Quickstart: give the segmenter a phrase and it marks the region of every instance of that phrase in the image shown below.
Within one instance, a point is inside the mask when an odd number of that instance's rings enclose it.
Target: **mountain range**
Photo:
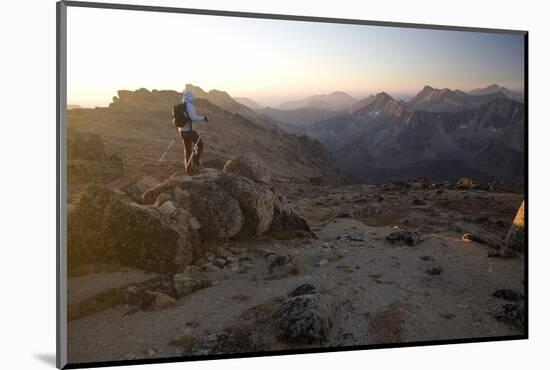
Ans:
[[[305,130],[308,135],[324,144],[337,158],[344,171],[366,182],[379,182],[421,176],[436,180],[455,180],[460,177],[467,176],[485,180],[501,180],[518,184],[523,183],[524,163],[524,104],[493,93],[491,98],[481,96],[479,101],[465,105],[460,111],[438,112],[411,109],[411,104],[405,106],[385,93],[379,93],[370,104],[350,114],[343,114],[308,126]]]
[[[471,95],[459,90],[451,90],[447,88],[441,89],[433,88],[429,86],[425,86],[420,92],[405,104],[409,108],[413,110],[421,110],[435,112],[456,112],[467,109],[474,109],[489,101],[497,99],[508,98],[502,91],[498,91],[485,94]]]
[[[345,92],[336,91],[325,95],[314,95],[300,100],[284,102],[279,105],[277,109],[284,110],[296,110],[302,108],[312,108],[330,111],[348,111],[352,110],[357,102],[357,100]]]
[[[328,183],[340,183],[348,181],[346,174],[366,183],[378,183],[420,176],[436,180],[453,180],[465,176],[485,180],[500,180],[520,185],[523,181],[524,165],[525,108],[522,102],[509,98],[504,89],[491,86],[469,94],[458,90],[438,89],[427,86],[409,101],[396,100],[384,92],[358,100],[344,93],[332,93],[281,104],[279,108],[266,107],[258,110],[241,103],[251,103],[244,99],[237,101],[224,91],[216,90],[204,91],[200,87],[188,84],[186,90],[195,92],[197,112],[209,115],[212,121],[205,125],[197,124],[204,131],[206,147],[204,160],[209,166],[220,167],[227,159],[240,155],[252,156],[281,179],[307,181],[311,178],[321,177]],[[127,172],[131,173],[147,164],[152,165],[173,136],[174,130],[170,123],[172,106],[181,100],[182,94],[177,92],[140,89],[136,91],[119,91],[108,108],[68,110],[68,122],[71,129],[98,134],[105,140],[109,152],[122,154]],[[159,167],[149,166],[153,175],[159,171]]]
[[[524,96],[522,92],[517,91],[513,91],[505,87],[500,86],[496,84],[492,84],[484,88],[479,88],[471,90],[468,94],[475,95],[481,95],[492,94],[500,92],[507,96],[508,98],[516,100],[520,102],[524,102]]]

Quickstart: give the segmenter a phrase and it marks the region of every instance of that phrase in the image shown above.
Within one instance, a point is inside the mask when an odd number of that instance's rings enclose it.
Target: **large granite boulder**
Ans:
[[[237,157],[227,161],[223,167],[223,171],[235,174],[241,176],[245,177],[255,182],[268,184],[271,183],[271,177],[269,173],[265,170],[255,161],[253,159],[242,156]]]
[[[173,219],[163,216],[155,207],[137,204],[120,191],[96,184],[87,187],[68,220],[68,254],[69,268],[83,264],[105,261],[115,261],[123,265],[136,267],[144,270],[162,272],[173,271],[192,262],[194,248],[200,244],[200,239],[189,223],[185,224],[177,222],[177,214]]]
[[[166,181],[143,194],[142,201],[145,205],[157,203],[159,198],[170,199],[174,202],[175,206],[184,208],[197,219],[201,226],[200,233],[204,240],[237,237],[257,236],[267,232],[299,229],[310,232],[307,222],[293,211],[286,201],[285,197],[272,186],[255,182],[245,177],[214,169],[203,169],[200,174],[191,177],[181,173],[175,174]]]

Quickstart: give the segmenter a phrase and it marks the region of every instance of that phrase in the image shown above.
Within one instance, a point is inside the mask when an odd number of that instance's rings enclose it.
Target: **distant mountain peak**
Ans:
[[[384,92],[379,92],[381,93],[377,93],[375,97],[375,101],[381,101],[394,100],[388,93]]]
[[[313,95],[303,99],[293,101],[289,101],[281,103],[278,108],[282,110],[293,110],[303,108],[314,108],[335,111],[351,111],[357,102],[357,100],[345,92],[339,91],[334,91],[328,94]]]

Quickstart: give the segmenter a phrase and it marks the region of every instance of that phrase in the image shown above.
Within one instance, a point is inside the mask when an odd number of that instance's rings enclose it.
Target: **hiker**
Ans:
[[[183,157],[185,170],[188,175],[192,175],[198,172],[198,170],[200,163],[200,157],[204,147],[202,137],[199,141],[199,135],[193,128],[193,121],[209,121],[208,116],[204,115],[204,116],[197,115],[195,108],[193,104],[194,97],[193,92],[189,91],[184,93],[182,103],[174,106],[174,123],[184,143],[184,150]],[[193,156],[192,163],[187,164],[197,142],[198,151]]]

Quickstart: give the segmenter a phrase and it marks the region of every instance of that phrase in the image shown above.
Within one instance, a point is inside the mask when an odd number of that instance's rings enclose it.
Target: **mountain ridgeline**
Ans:
[[[275,120],[239,103],[225,92],[217,90],[206,92],[196,86],[186,85],[186,91],[193,91],[195,98],[195,106],[198,113],[208,115],[210,119],[209,123],[197,122],[194,127],[203,135],[205,145],[202,166],[221,169],[227,160],[240,156],[249,158],[270,171],[277,181],[307,182],[313,179],[328,184],[349,183],[349,178],[339,171],[331,154],[317,141],[309,137],[289,134],[279,129]],[[141,89],[134,91],[120,90],[107,108],[84,109],[68,110],[68,126],[72,131],[100,135],[104,142],[107,154],[116,154],[123,158],[125,175],[141,174],[145,173],[161,180],[182,168],[181,160],[182,150],[179,141],[174,145],[162,166],[156,163],[176,132],[172,124],[172,107],[182,100],[182,94],[175,91],[165,91]]]
[[[418,176],[440,181],[455,181],[461,177],[471,177],[484,181],[503,181],[511,184],[522,185],[524,178],[524,156],[525,108],[520,94],[494,84],[484,89],[479,89],[466,93],[459,90],[437,89],[427,86],[408,102],[397,101],[385,92],[355,102],[354,110],[331,111],[331,116],[312,122],[315,114],[322,117],[327,112],[320,110],[314,112],[312,107],[307,108],[309,116],[304,118],[304,108],[280,112],[265,108],[262,112],[284,123],[280,127],[296,133],[305,134],[323,143],[329,151],[333,153],[342,169],[363,182],[372,183],[402,180]]]

